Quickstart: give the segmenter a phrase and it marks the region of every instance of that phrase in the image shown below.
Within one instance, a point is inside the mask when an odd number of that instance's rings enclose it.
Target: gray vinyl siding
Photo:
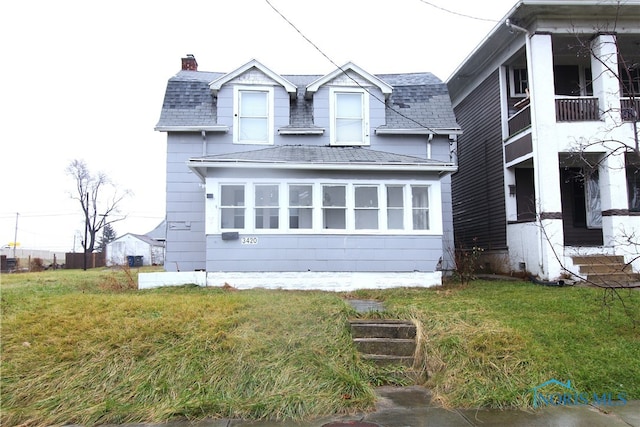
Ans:
[[[463,134],[458,139],[458,171],[452,177],[453,201],[453,214],[456,245],[466,248],[478,245],[486,249],[506,249],[506,215],[504,197],[503,149],[502,145],[499,77],[497,71],[492,74],[467,97],[454,108],[457,120],[463,130]]]
[[[239,272],[272,271],[323,271],[346,272],[429,272],[434,271],[442,253],[441,236],[367,236],[333,235],[254,235],[241,233],[241,237],[257,237],[258,243],[254,245],[243,245],[240,240],[223,241],[220,235],[208,235],[207,240],[207,251],[209,255],[207,263],[207,271],[234,271]]]
[[[369,180],[373,183],[386,179],[433,181],[441,180],[444,235],[362,235],[258,234],[259,245],[241,245],[241,241],[222,241],[221,234],[205,235],[205,191],[202,181],[185,165],[190,158],[228,154],[270,148],[269,144],[233,144],[234,82],[228,82],[212,95],[207,84],[223,74],[185,71],[173,78],[168,85],[159,126],[227,126],[229,131],[185,132],[167,131],[167,231],[165,270],[170,271],[191,271],[196,270],[221,271],[434,271],[441,257],[447,259],[447,241],[452,241],[452,213],[450,177],[436,174],[357,172],[286,171],[286,176],[276,170],[246,170],[236,177],[239,182],[258,176],[276,179],[320,179]],[[423,127],[457,128],[444,86],[435,76],[419,75],[390,75],[385,77],[399,85],[386,103],[413,117],[414,121],[390,113],[380,89],[365,83],[369,92],[369,149],[423,158],[427,158],[428,135],[376,135],[375,129],[401,129]],[[300,145],[329,146],[331,139],[329,86],[343,82],[331,82],[321,87],[311,101],[303,101],[300,89],[321,76],[291,77],[299,89],[297,101],[293,101],[284,88],[273,82],[274,106],[274,145]],[[432,159],[450,162],[448,137],[435,135],[431,142]],[[293,126],[325,130],[321,135],[280,135],[278,130]],[[228,177],[238,172],[217,169],[214,174],[217,178]],[[256,76],[259,86],[270,85],[268,76]]]
[[[200,180],[186,166],[187,160],[202,151],[201,136],[197,134],[177,134],[172,133],[168,134],[167,151],[166,214],[167,225],[165,271],[191,271],[205,268],[205,233],[204,224],[205,216],[203,192]]]

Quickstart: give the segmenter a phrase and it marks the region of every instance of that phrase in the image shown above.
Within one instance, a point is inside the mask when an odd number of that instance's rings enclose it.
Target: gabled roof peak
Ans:
[[[305,97],[309,97],[314,93],[322,86],[342,74],[347,75],[347,71],[353,71],[380,89],[386,98],[392,94],[393,87],[380,79],[374,75],[367,72],[352,62],[349,62],[341,67],[339,67],[330,73],[323,76],[313,82],[306,87]]]
[[[256,68],[285,88],[285,89],[291,96],[295,96],[297,89],[297,87],[286,79],[273,71],[255,59],[253,59],[236,69],[216,79],[209,83],[210,90],[215,93],[220,90],[221,86],[253,68]]]

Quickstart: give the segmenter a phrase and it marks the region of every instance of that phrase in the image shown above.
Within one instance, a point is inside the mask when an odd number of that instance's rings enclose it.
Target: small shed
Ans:
[[[123,265],[128,265],[132,267],[156,265],[164,265],[164,251],[165,247],[164,242],[152,238],[146,235],[141,235],[128,233],[110,242],[106,246],[106,266]]]

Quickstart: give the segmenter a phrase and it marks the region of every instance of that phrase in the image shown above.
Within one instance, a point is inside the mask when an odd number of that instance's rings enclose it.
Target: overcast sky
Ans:
[[[444,81],[514,5],[517,0],[321,0],[229,0],[135,1],[8,0],[0,4],[0,60],[0,247],[14,241],[17,212],[17,240],[22,248],[67,251],[80,250],[83,221],[78,202],[69,197],[75,185],[64,172],[71,159],[83,159],[93,172],[103,171],[120,187],[133,193],[120,207],[127,219],[114,225],[117,234],[150,232],[164,218],[166,134],[153,131],[159,117],[167,80],[180,70],[181,59],[186,53],[195,55],[201,71],[230,72],[254,58],[278,74],[325,74],[350,61],[373,74],[430,71]]]

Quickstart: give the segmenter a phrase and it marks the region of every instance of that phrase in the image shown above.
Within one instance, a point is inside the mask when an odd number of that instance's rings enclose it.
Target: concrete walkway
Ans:
[[[345,416],[328,417],[311,421],[299,422],[250,421],[226,419],[201,421],[196,423],[174,422],[160,425],[164,427],[340,427],[421,427],[426,426],[449,427],[489,426],[494,427],[506,426],[527,427],[640,427],[640,401],[629,401],[626,405],[598,408],[590,405],[582,406],[568,406],[546,407],[534,411],[506,410],[481,410],[444,409],[432,403],[428,390],[418,386],[410,387],[381,387],[377,389],[378,401],[374,412]],[[134,426],[150,426],[138,424]]]

